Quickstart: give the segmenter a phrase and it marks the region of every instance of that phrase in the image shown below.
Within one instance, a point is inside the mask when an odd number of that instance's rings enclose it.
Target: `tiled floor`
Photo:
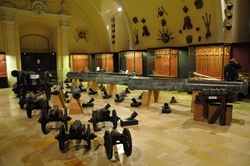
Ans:
[[[168,165],[173,166],[179,165],[198,166],[211,165],[246,166],[250,165],[250,99],[245,99],[239,103],[233,105],[233,118],[231,126],[221,126],[217,124],[210,124],[193,120],[193,113],[190,113],[191,100],[192,95],[186,93],[170,92],[162,92],[159,101],[148,106],[130,107],[132,97],[137,99],[141,92],[136,90],[130,92],[122,103],[115,103],[114,98],[106,99],[102,98],[102,92],[99,90],[97,95],[89,96],[87,92],[82,92],[81,97],[81,102],[87,102],[92,97],[94,97],[94,107],[83,108],[84,114],[76,115],[69,115],[72,119],[69,123],[70,126],[76,118],[86,125],[91,117],[91,113],[94,108],[98,109],[103,108],[108,102],[111,105],[110,110],[116,109],[119,118],[128,118],[135,110],[138,114],[137,118],[140,124],[132,126],[126,126],[131,132],[133,144],[132,155],[128,157],[124,154],[123,145],[119,144],[114,147],[114,157],[110,160],[107,159],[105,151],[103,137],[106,130],[111,130],[112,126],[112,122],[104,122],[105,126],[100,132],[94,132],[91,124],[91,132],[95,133],[98,137],[91,141],[91,151],[86,151],[83,145],[87,142],[83,141],[77,146],[75,140],[68,141],[66,150],[63,154],[59,149],[58,141],[55,138],[59,131],[55,129],[60,125],[53,122],[48,123],[46,127],[53,129],[46,135],[42,134],[41,125],[37,122],[40,115],[40,110],[34,110],[32,113],[33,117],[30,120],[26,115],[26,111],[20,109],[17,99],[10,88],[6,89],[0,89],[0,165],[9,166],[35,165],[54,166],[58,165],[75,166],[85,165],[94,166],[122,165],[131,166],[164,166]],[[179,103],[169,104],[172,111],[170,114],[162,114],[161,110],[164,103],[169,103],[173,95]],[[117,130],[121,133],[123,129],[118,122]],[[118,92],[124,90],[125,86],[118,86]],[[50,105],[53,105],[53,97],[50,101]]]

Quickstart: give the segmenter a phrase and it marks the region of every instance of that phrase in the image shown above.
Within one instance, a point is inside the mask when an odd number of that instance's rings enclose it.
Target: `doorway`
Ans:
[[[37,73],[45,73],[43,72],[48,71],[52,74],[51,81],[53,82],[57,82],[57,76],[56,57],[56,53],[27,53],[23,52],[22,54],[21,52],[21,62],[22,70],[29,71],[33,71]]]

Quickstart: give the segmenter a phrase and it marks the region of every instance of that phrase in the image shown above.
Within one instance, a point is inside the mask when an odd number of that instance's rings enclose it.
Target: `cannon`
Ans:
[[[115,130],[112,130],[111,132],[108,130],[105,131],[104,138],[104,144],[107,158],[110,160],[112,158],[113,154],[113,145],[119,144],[123,144],[123,148],[126,155],[128,158],[132,153],[132,141],[131,134],[128,128],[124,128],[122,133],[119,132]]]
[[[32,118],[32,111],[35,109],[42,109],[44,105],[44,100],[43,98],[39,98],[36,93],[36,95],[29,94],[25,99],[26,101],[25,100],[26,104],[26,113],[28,118]]]
[[[61,90],[63,89],[63,83],[62,82],[58,82],[56,85],[56,88],[55,86],[53,94],[55,95],[59,95]]]
[[[116,110],[112,110],[112,116],[110,116],[110,112],[111,112],[109,109],[110,105],[109,103],[103,108],[102,108],[99,110],[96,109],[92,110],[92,118],[87,121],[90,122],[93,124],[94,131],[98,131],[101,129],[98,129],[96,124],[100,122],[102,122],[109,121],[113,123],[113,129],[116,129],[117,127],[117,122],[120,118],[117,115]]]
[[[42,132],[45,134],[49,133],[48,132],[46,128],[46,124],[50,122],[63,122],[64,126],[65,124],[65,129],[68,130],[68,121],[71,120],[71,117],[67,115],[67,109],[68,108],[64,107],[64,111],[61,110],[58,105],[52,106],[54,107],[50,109],[50,107],[47,102],[47,104],[44,104],[43,108],[41,110],[41,115],[38,121],[41,125]]]
[[[94,98],[91,98],[88,102],[84,103],[82,103],[82,107],[93,107],[94,105],[93,101],[94,103]]]
[[[124,101],[124,97],[122,97],[117,94],[114,96],[117,97],[113,100],[116,102],[120,102],[119,103],[123,101]]]
[[[172,109],[171,111],[170,107],[168,103],[164,103],[164,105],[162,107],[162,113],[167,113],[167,114],[172,112]]]
[[[134,111],[131,115],[130,117],[123,119],[120,120],[120,124],[121,126],[136,125],[138,124],[138,120],[136,119],[135,119],[138,114],[138,113]]]
[[[103,99],[107,99],[111,98],[111,95],[106,92],[106,91],[105,89]]]
[[[59,131],[59,134],[54,138],[57,139],[59,142],[59,149],[63,152],[65,148],[65,142],[70,140],[74,140],[74,139],[78,141],[79,144],[81,142],[79,141],[85,140],[87,143],[86,149],[89,150],[90,150],[91,146],[91,140],[93,140],[96,136],[93,132],[92,134],[90,130],[90,126],[88,123],[87,128],[86,128],[85,124],[82,124],[80,120],[75,120],[72,125],[71,125],[69,129],[69,133],[67,135],[64,124],[63,126],[62,124]]]
[[[28,92],[32,92],[34,93],[41,92],[45,92],[47,100],[48,99],[50,99],[51,91],[51,87],[54,85],[50,83],[50,73],[47,71],[43,72],[45,73],[38,74],[33,71],[21,71],[13,70],[11,73],[13,77],[17,77],[17,81],[14,85],[12,90],[13,90],[16,95],[20,98],[21,97],[25,98]]]
[[[122,74],[97,73],[84,73],[72,72],[68,72],[67,75],[68,78],[80,78],[85,81],[92,80],[99,84],[114,84],[127,85],[129,89],[134,90],[143,90],[166,91],[178,91],[183,92],[202,91],[205,89],[222,89],[229,93],[236,93],[234,92],[243,93],[245,96],[248,92],[248,81],[244,80],[241,82],[234,82],[214,80],[202,80],[186,79],[178,78],[172,79],[174,78],[147,77],[143,77],[134,75]]]
[[[131,105],[130,103],[131,107],[138,107],[142,105],[142,102],[138,102],[135,98],[132,98],[132,102]]]
[[[79,99],[81,96],[80,91],[79,91],[77,86],[73,84],[73,85],[70,86],[70,88],[72,95],[74,99]]]

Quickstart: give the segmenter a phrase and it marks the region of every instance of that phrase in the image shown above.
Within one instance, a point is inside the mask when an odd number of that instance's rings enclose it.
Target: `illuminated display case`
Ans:
[[[114,58],[116,54],[114,53],[99,53],[95,54],[95,64],[97,72],[99,70],[105,70],[107,72],[114,72]]]
[[[189,49],[189,78],[195,78],[214,79],[223,80],[223,69],[230,59],[231,55],[231,47],[230,45],[226,45],[222,44],[224,45],[194,46],[190,46]]]
[[[131,73],[135,71],[136,71],[138,75],[143,75],[143,61],[145,58],[143,57],[146,57],[146,53],[145,51],[135,50],[130,50],[128,51],[122,51],[119,53],[120,61],[120,72]]]
[[[165,48],[161,49],[151,49],[147,50],[147,75],[150,76],[154,76],[173,77],[178,77],[178,72],[179,64],[178,66],[179,56],[178,49],[174,48]]]
[[[4,53],[0,53],[0,88],[7,88],[8,86],[7,79],[7,75],[6,70],[7,72],[6,59],[6,55]]]
[[[71,54],[70,57],[71,67],[72,71],[77,72],[87,71],[91,70],[91,55],[89,54]]]

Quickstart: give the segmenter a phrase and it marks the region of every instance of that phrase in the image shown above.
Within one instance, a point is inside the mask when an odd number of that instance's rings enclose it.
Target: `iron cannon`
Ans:
[[[27,93],[31,92],[35,93],[40,92],[45,92],[47,100],[48,99],[50,99],[51,91],[51,89],[50,89],[53,85],[50,81],[50,74],[47,70],[43,73],[36,73],[33,71],[20,71],[14,70],[11,72],[12,76],[17,78],[17,82],[13,85],[13,89],[12,89],[14,92],[19,98],[21,97],[25,98],[27,94]]]
[[[96,136],[93,132],[92,134],[90,130],[90,126],[88,123],[87,128],[86,128],[85,124],[82,124],[80,120],[75,120],[72,125],[71,125],[69,129],[69,133],[67,135],[64,124],[63,126],[62,124],[59,131],[59,134],[54,138],[57,139],[59,142],[59,148],[63,153],[65,146],[65,142],[70,140],[74,140],[74,139],[78,141],[79,144],[81,142],[79,141],[85,140],[87,143],[86,149],[89,150],[90,150],[91,146],[91,140],[95,138]]]
[[[80,91],[77,86],[73,84],[73,85],[70,86],[70,88],[72,95],[74,99],[78,99],[82,96],[81,95]]]
[[[110,116],[110,112],[111,112],[109,109],[110,105],[109,103],[103,108],[102,108],[99,110],[96,109],[92,110],[92,118],[87,121],[91,122],[93,125],[94,131],[99,131],[99,129],[98,129],[96,124],[100,122],[102,122],[109,121],[113,123],[113,129],[116,129],[117,127],[117,122],[120,118],[117,115],[116,110],[112,110],[112,116]]]
[[[67,108],[65,107],[63,111],[60,109],[58,105],[53,106],[53,108],[50,107],[47,102],[47,104],[44,104],[43,108],[41,110],[41,115],[38,121],[41,125],[42,132],[45,134],[49,133],[48,132],[46,128],[46,124],[50,122],[61,122],[65,125],[65,129],[68,130],[68,121],[72,119],[71,118],[67,113]]]
[[[128,158],[132,153],[132,139],[131,134],[128,128],[124,128],[122,133],[119,132],[115,130],[112,130],[111,132],[108,130],[105,131],[104,138],[104,144],[107,157],[110,160],[112,158],[113,154],[113,145],[119,144],[123,144],[123,148],[126,155]]]
[[[61,90],[63,89],[63,83],[62,82],[58,82],[56,85],[56,88],[55,86],[53,94],[55,95],[59,95]]]

